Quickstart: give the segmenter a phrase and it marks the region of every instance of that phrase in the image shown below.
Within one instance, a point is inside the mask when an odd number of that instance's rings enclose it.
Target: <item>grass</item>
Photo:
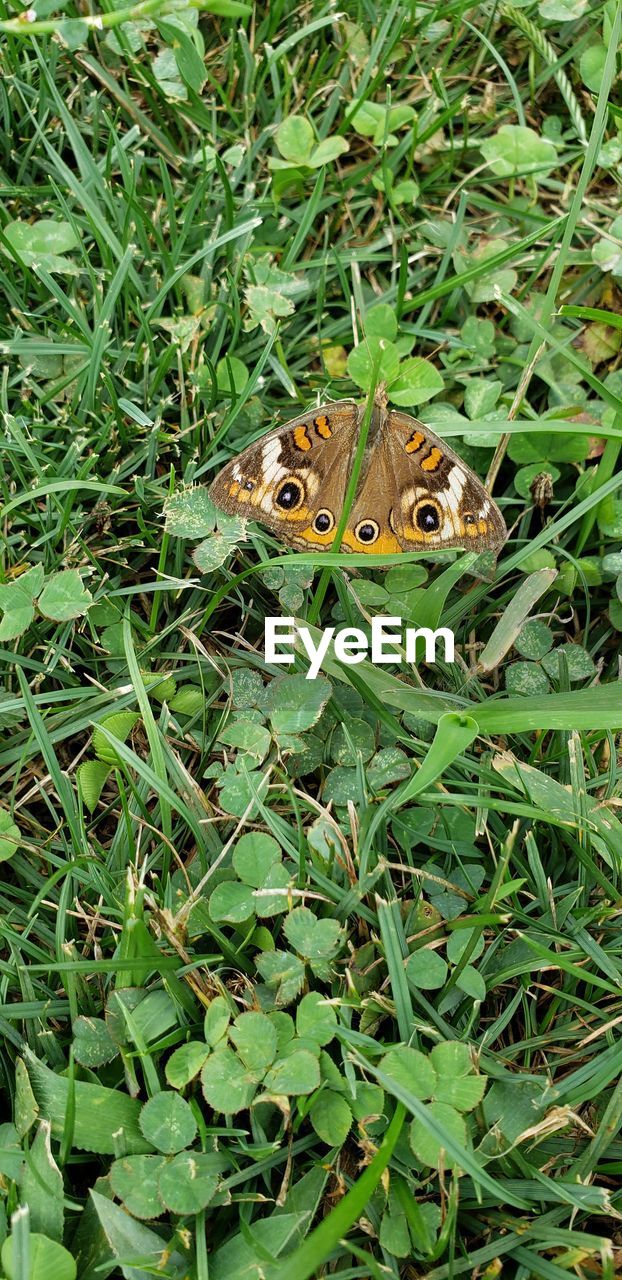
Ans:
[[[10,2],[0,12],[0,254],[3,452],[0,587],[0,860],[1,1277],[9,1280],[94,1280],[101,1277],[252,1280],[318,1276],[612,1280],[621,1273],[622,1160],[620,879],[622,554],[619,455],[622,440],[619,5],[383,6],[248,6],[217,0],[201,9],[148,3],[125,9],[40,8],[27,22]],[[205,487],[228,458],[273,425],[327,399],[359,395],[386,375],[388,342],[410,391],[406,407],[443,435],[494,490],[510,532],[497,565],[468,553],[387,558],[290,554],[264,530],[217,518]],[[288,669],[264,662],[263,618],[284,613],[309,626],[365,626],[379,613],[456,631],[456,663],[343,667],[329,651],[320,677],[307,682],[302,650]],[[369,374],[349,356],[363,342]]]

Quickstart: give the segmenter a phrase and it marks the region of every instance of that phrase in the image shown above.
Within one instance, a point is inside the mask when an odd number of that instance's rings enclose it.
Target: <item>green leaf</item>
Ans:
[[[313,991],[306,994],[299,1003],[296,1013],[296,1031],[298,1036],[313,1040],[319,1045],[323,1046],[331,1042],[334,1037],[337,1024],[337,1018],[334,1008],[317,992]]]
[[[56,33],[66,47],[72,52],[84,47],[88,44],[90,29],[87,23],[79,19],[63,19],[58,25],[56,29]]]
[[[237,1056],[229,1047],[225,1046],[215,1050],[206,1061],[201,1074],[202,1089],[207,1102],[215,1111],[228,1115],[233,1115],[249,1107],[255,1093],[257,1085],[252,1073],[245,1068]]]
[[[107,1010],[107,1025],[115,1041],[120,1044],[135,1043],[132,1037],[134,1032],[148,1044],[161,1038],[168,1031],[178,1026],[176,1006],[168,992],[162,989],[153,989],[146,994],[141,990],[121,988],[110,994]],[[129,1031],[123,1009],[130,1011],[133,1027],[132,1036]]]
[[[299,1209],[295,1212],[284,1212],[278,1210],[268,1217],[254,1219],[251,1232],[244,1222],[242,1230],[231,1236],[210,1255],[209,1270],[209,1280],[262,1280],[270,1274],[266,1266],[266,1258],[275,1259],[283,1253],[289,1253],[294,1245],[301,1239],[308,1228],[316,1206],[311,1209]],[[291,1280],[298,1274],[294,1269],[291,1273]],[[273,1271],[272,1263],[269,1271]]]
[[[435,1092],[435,1101],[447,1103],[454,1107],[458,1112],[469,1112],[480,1103],[486,1090],[487,1078],[481,1075],[470,1075],[457,1078],[449,1076],[445,1078],[439,1076],[438,1082]]]
[[[560,662],[562,654],[566,661],[569,677],[571,681],[593,678],[596,673],[596,668],[589,654],[582,645],[567,643],[545,654],[542,659],[542,665],[551,678],[556,679],[560,677]]]
[[[215,922],[225,922],[233,924],[240,924],[246,921],[255,913],[255,899],[252,889],[246,885],[231,881],[224,881],[215,887],[209,899],[209,916]]]
[[[455,1163],[441,1144],[426,1128],[423,1122],[416,1119],[411,1124],[409,1134],[411,1148],[417,1158],[421,1163],[437,1168],[443,1167],[449,1169],[454,1167]],[[426,1113],[444,1127],[455,1141],[465,1147],[467,1139],[467,1131],[464,1119],[452,1106],[442,1102],[434,1102],[424,1105]]]
[[[408,204],[414,205],[418,202],[420,195],[420,185],[413,179],[407,179],[403,181],[395,183],[391,193],[394,204],[398,206]]]
[[[183,1275],[186,1269],[186,1262],[178,1251],[172,1248],[167,1238],[163,1238],[154,1231],[132,1217],[123,1209],[105,1196],[92,1189],[90,1193],[92,1202],[112,1256],[119,1261],[119,1268],[126,1280],[152,1280],[153,1274],[166,1274],[166,1268],[173,1275]],[[125,1263],[138,1258],[142,1264],[141,1269]]]
[[[538,664],[534,662],[524,661],[526,662],[515,662],[505,670],[505,684],[508,692],[519,695],[531,696],[546,695],[550,689],[550,683],[546,674]]]
[[[349,767],[356,766],[358,760],[368,761],[375,752],[376,736],[373,726],[364,720],[345,720],[336,726],[331,741],[331,757],[338,763]]]
[[[125,742],[135,725],[140,719],[140,713],[129,711],[120,711],[102,720],[102,726],[121,742]],[[97,726],[93,733],[92,747],[99,760],[104,762],[109,766],[118,764],[120,759],[114,748]]]
[[[212,1201],[217,1189],[220,1171],[223,1166],[223,1159],[218,1154],[194,1152],[180,1152],[171,1160],[165,1163],[159,1174],[159,1193],[166,1206],[171,1212],[181,1215],[192,1215],[200,1212]]]
[[[220,16],[234,18],[241,18],[249,16],[252,11],[251,6],[239,0],[210,0],[206,7],[207,11],[215,15]]]
[[[93,814],[99,802],[100,797],[106,782],[111,772],[111,766],[99,760],[86,760],[80,764],[76,774],[81,797],[89,813]]]
[[[611,495],[600,504],[598,511],[598,523],[600,531],[607,536],[617,539],[622,538],[622,500],[614,499]]]
[[[34,222],[28,222],[17,220],[10,222],[4,227],[3,232],[9,247],[2,243],[0,250],[15,261],[19,261],[28,267],[38,267],[50,272],[75,274],[77,270],[76,265],[63,255],[78,246],[80,242],[73,227],[67,222],[50,219],[40,219]]]
[[[17,1182],[22,1178],[24,1171],[24,1154],[21,1149],[19,1135],[16,1127],[10,1123],[0,1124],[0,1173],[3,1177]],[[0,1212],[0,1230],[4,1227],[6,1220]]]
[[[592,245],[591,255],[594,262],[603,272],[610,272],[616,277],[622,276],[622,221],[622,214],[613,220],[607,229],[607,236],[603,236]]]
[[[309,1094],[320,1086],[320,1074],[318,1061],[314,1054],[305,1049],[294,1050],[288,1057],[277,1062],[267,1074],[264,1081],[264,1089],[271,1093],[291,1096]]]
[[[534,619],[525,623],[515,641],[514,646],[521,656],[534,661],[540,659],[553,647],[553,637],[550,629],[544,621]]]
[[[224,1040],[231,1020],[231,1014],[228,1002],[223,996],[217,996],[212,999],[206,1011],[204,1019],[204,1037],[208,1045],[213,1048]]]
[[[14,1236],[7,1237],[2,1246],[1,1255],[2,1266],[8,1280],[76,1280],[77,1270],[75,1261],[69,1252],[58,1242],[34,1231],[29,1236],[30,1267],[26,1274],[20,1260],[16,1255]]]
[[[75,1109],[73,1119],[73,1145],[80,1150],[115,1155],[125,1145],[127,1154],[141,1154],[149,1150],[149,1144],[145,1141],[138,1124],[140,1102],[120,1091],[81,1081],[74,1081],[73,1088]],[[43,1118],[50,1120],[53,1136],[60,1137],[64,1135],[69,1092],[69,1081],[41,1063],[27,1047],[23,1053],[34,1095]]]
[[[38,601],[39,608],[46,617],[59,622],[68,621],[85,615],[92,603],[91,593],[84,587],[79,571],[71,568],[52,575],[47,580]]]
[[[237,397],[244,391],[249,379],[249,374],[246,364],[235,356],[228,355],[218,361],[216,368],[218,389],[225,394],[230,394],[233,386],[233,392]]]
[[[367,392],[371,389],[372,380],[375,367],[378,371],[378,379],[390,386],[397,378],[400,367],[399,354],[395,344],[384,338],[370,335],[349,353],[347,364],[348,375],[363,390]]]
[[[277,1005],[283,1005],[290,1003],[299,993],[304,982],[305,972],[304,963],[295,955],[290,952],[276,950],[263,952],[257,957],[256,964],[258,971],[268,986],[275,991]]]
[[[6,861],[13,857],[20,847],[22,842],[20,829],[6,810],[0,808],[0,862]]]
[[[377,1085],[366,1081],[359,1080],[356,1085],[356,1091],[354,1099],[349,1100],[355,1118],[366,1128],[370,1122],[374,1122],[382,1117],[384,1105],[384,1090]]]
[[[238,841],[233,852],[232,860],[235,871],[244,884],[260,889],[264,884],[274,864],[281,860],[281,850],[276,840],[270,835],[260,832],[251,832],[242,836]]]
[[[151,1155],[134,1155],[113,1162],[110,1169],[110,1178],[113,1191],[124,1203],[129,1212],[139,1219],[154,1219],[161,1216],[165,1208],[158,1190],[158,1177],[166,1162],[163,1157]]]
[[[380,1067],[389,1077],[405,1087],[417,1098],[424,1099],[432,1097],[436,1088],[437,1078],[435,1067],[427,1056],[419,1051],[406,1046],[400,1046],[388,1051],[381,1060]]]
[[[306,164],[313,169],[321,167],[332,162],[349,150],[349,144],[346,139],[338,135],[332,135],[321,140],[313,150]]]
[[[484,1000],[486,996],[486,985],[483,978],[472,965],[466,965],[456,980],[456,986],[473,999],[480,1002]]]
[[[306,118],[298,115],[292,115],[283,120],[276,131],[275,140],[278,150],[283,158],[295,165],[306,165],[308,161],[315,144],[315,134],[312,126]]]
[[[251,822],[256,815],[258,804],[265,797],[268,787],[268,775],[257,770],[238,772],[233,766],[229,766],[218,781],[221,807],[228,813],[239,818],[244,817]]]
[[[374,791],[378,791],[401,780],[409,778],[412,773],[412,765],[405,753],[399,747],[385,747],[378,751],[371,761],[367,769],[367,780],[370,786]]]
[[[52,1155],[50,1139],[50,1125],[48,1121],[42,1121],[30,1149],[27,1153],[24,1170],[20,1183],[20,1201],[29,1206],[31,1228],[35,1233],[39,1233],[54,1241],[62,1242],[64,1225],[64,1192],[62,1175]]]
[[[322,1089],[310,1106],[309,1117],[313,1128],[322,1141],[329,1146],[342,1146],[348,1136],[352,1123],[352,1112],[344,1097],[329,1089]]]
[[[583,82],[589,90],[596,94],[600,91],[607,54],[607,48],[601,41],[587,48],[582,54],[579,61],[580,74]]]
[[[470,420],[479,419],[492,412],[496,407],[499,395],[503,388],[501,380],[489,380],[482,378],[472,378],[467,383],[464,395],[464,408]]]
[[[4,612],[0,626],[0,641],[4,642],[16,639],[29,627],[34,617],[34,600],[41,589],[43,582],[43,570],[39,565],[16,580],[7,584],[0,585],[0,609]]]
[[[196,486],[178,491],[166,500],[164,507],[166,532],[178,537],[196,539],[211,533],[220,524],[221,514],[210,498],[206,487]]]
[[[170,700],[169,704],[171,710],[177,714],[185,715],[194,717],[201,714],[205,706],[205,697],[201,689],[193,685],[188,684],[181,687]]]
[[[509,293],[514,289],[518,278],[516,272],[512,267],[496,267],[492,272],[482,269],[477,277],[465,283],[463,287],[473,303],[477,304],[494,300],[499,290]],[[509,248],[509,242],[500,237],[481,241],[466,260],[462,253],[453,255],[457,272],[460,273],[466,269],[482,268],[489,259],[494,259]]]
[[[270,732],[263,726],[253,721],[241,718],[232,722],[219,731],[218,740],[233,748],[244,752],[253,758],[253,762],[262,763],[270,748],[271,740]]]
[[[377,303],[368,309],[365,316],[364,327],[367,337],[383,338],[394,343],[398,333],[398,322],[393,308],[385,303]]]
[[[245,298],[249,313],[245,326],[249,331],[259,326],[270,336],[275,332],[277,320],[293,314],[295,308],[292,300],[277,289],[262,285],[248,285],[245,290]]]
[[[392,131],[398,130],[416,119],[414,109],[407,104],[396,104],[389,107],[384,104],[376,103],[366,100],[361,103],[351,116],[351,124],[356,131],[364,136],[372,138],[374,145],[379,146],[386,145],[395,145],[397,140]]]
[[[192,557],[198,569],[203,573],[210,573],[221,567],[229,557],[239,541],[245,540],[245,521],[236,517],[229,517],[223,516],[223,521],[232,519],[236,519],[236,530],[223,532],[220,530],[203,541],[194,549]]]
[[[477,939],[470,956],[471,961],[476,960],[483,953],[485,945],[483,934],[475,930],[457,929],[451,933],[447,942],[446,951],[448,960],[453,964],[459,963],[465,951],[471,944],[474,937]]]
[[[168,1155],[174,1154],[191,1145],[197,1134],[197,1123],[191,1108],[187,1102],[176,1093],[163,1090],[147,1101],[141,1110],[139,1122],[142,1133],[149,1143],[158,1150]]]
[[[441,391],[444,385],[442,377],[433,364],[421,357],[410,357],[400,363],[396,377],[390,381],[387,394],[390,401],[398,405],[413,407],[426,402]]]
[[[110,1033],[104,1019],[79,1016],[73,1023],[72,1027],[74,1039],[73,1048],[76,1061],[87,1068],[92,1069],[102,1066],[112,1061],[118,1054],[119,1050]]]
[[[26,1067],[22,1058],[17,1058],[15,1064],[15,1091],[14,1112],[15,1128],[19,1138],[23,1138],[28,1134],[35,1123],[39,1114],[39,1108],[34,1095]]]
[[[387,1208],[381,1219],[378,1239],[382,1249],[386,1250],[396,1258],[406,1258],[412,1253],[412,1247],[408,1221],[397,1200],[392,1186],[391,1185]]]
[[[579,20],[587,8],[588,0],[541,0],[538,7],[540,16],[548,21],[557,22],[575,22]]]
[[[338,921],[333,919],[319,919],[309,908],[299,907],[290,912],[283,925],[283,930],[289,943],[299,954],[309,961],[328,960],[336,955],[341,944],[342,930]]]
[[[205,1043],[197,1041],[190,1041],[176,1048],[166,1063],[165,1072],[167,1081],[173,1089],[183,1089],[199,1074],[210,1052],[209,1046]]]
[[[249,1011],[237,1016],[228,1034],[236,1047],[237,1053],[247,1070],[260,1079],[274,1060],[277,1050],[277,1034],[275,1028],[267,1015],[260,1012]]]
[[[447,965],[438,952],[428,947],[424,947],[409,956],[406,963],[406,974],[409,980],[418,988],[424,990],[430,990],[442,988],[447,981],[448,971]]]
[[[308,680],[302,675],[280,677],[271,682],[266,699],[266,709],[275,735],[293,735],[306,731],[316,724],[332,693],[331,685],[324,677],[318,677],[313,680]]]
[[[180,30],[180,26],[176,25],[174,40],[174,47],[175,59],[179,73],[182,79],[195,93],[200,94],[207,78],[203,59],[190,36]],[[164,26],[173,24],[160,24]]]
[[[291,885],[291,875],[285,866],[280,863],[275,863],[270,870],[263,886],[254,892],[255,910],[258,917],[263,918],[271,917],[287,911],[289,906],[289,892]]]
[[[500,127],[496,134],[481,145],[481,150],[493,173],[498,176],[505,177],[538,172],[543,178],[557,166],[557,151],[552,142],[539,136],[534,130],[526,126],[506,124]]]
[[[472,1071],[473,1065],[468,1046],[460,1041],[447,1041],[434,1046],[430,1055],[431,1062],[439,1080],[460,1078]]]

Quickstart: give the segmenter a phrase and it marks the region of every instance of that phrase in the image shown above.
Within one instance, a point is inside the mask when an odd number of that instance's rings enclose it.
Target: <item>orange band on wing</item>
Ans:
[[[399,553],[403,550],[396,537],[390,532],[382,533],[376,538],[374,542],[367,546],[363,544],[348,531],[345,531],[342,541],[342,546],[347,548],[352,551],[373,554],[390,554]]]
[[[296,448],[303,451],[307,451],[311,449],[312,445],[308,435],[306,426],[304,425],[295,428],[293,434],[294,443]]]
[[[405,451],[409,453],[419,450],[425,441],[425,436],[423,432],[415,430],[405,445]]]
[[[321,534],[315,531],[311,525],[306,526],[308,527],[296,533],[297,540],[303,540],[312,547],[314,546],[324,549],[329,549],[334,538],[334,528],[325,534]]]
[[[421,460],[420,464],[423,470],[428,471],[433,471],[437,469],[443,460],[443,455],[440,449],[433,447],[427,456]]]
[[[320,415],[314,419],[314,426],[317,433],[322,439],[328,439],[332,434],[329,418],[325,415]]]

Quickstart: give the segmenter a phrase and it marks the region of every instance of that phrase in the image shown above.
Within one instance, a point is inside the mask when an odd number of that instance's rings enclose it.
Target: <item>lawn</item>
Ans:
[[[366,1280],[614,1280],[622,1274],[622,772],[618,732],[622,729],[622,216],[621,3],[554,0],[493,4],[248,4],[232,0],[144,0],[134,5],[4,1],[0,9],[0,342],[1,346],[0,775],[0,1280],[297,1280],[325,1276]],[[499,503],[509,533],[502,550],[411,550],[397,556],[294,551],[265,527],[215,507],[207,489],[222,467],[265,432],[342,398],[370,404],[374,393],[446,441]],[[289,667],[265,659],[264,618],[292,617],[314,637],[325,627],[369,629],[383,615],[455,634],[455,658],[347,665],[330,648],[315,679],[300,643]]]

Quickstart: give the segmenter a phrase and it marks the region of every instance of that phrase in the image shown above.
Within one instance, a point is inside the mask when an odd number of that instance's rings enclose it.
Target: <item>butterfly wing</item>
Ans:
[[[387,554],[406,551],[463,547],[480,551],[488,549],[498,551],[507,536],[503,517],[478,478],[442,440],[410,415],[394,410],[377,418],[367,467],[357,492],[342,544],[346,550]]]
[[[508,535],[502,515],[477,476],[441,439],[410,415],[392,409],[388,414],[375,409],[363,474],[342,541],[344,550],[388,554],[404,551],[462,547],[475,550],[499,550]],[[347,399],[307,412],[252,444],[220,472],[209,489],[214,503],[229,514],[240,514],[267,526],[282,540],[300,550],[330,549],[342,510],[363,409]]]
[[[382,435],[387,467],[393,474],[391,526],[404,550],[462,547],[480,552],[487,550],[499,551],[508,535],[503,516],[477,476],[449,447],[426,426],[407,414],[393,409],[388,415]]]
[[[210,487],[209,493],[215,504],[229,514],[241,515],[267,526],[282,540],[300,550],[326,549],[330,547],[342,509],[353,453],[358,435],[359,409],[355,402],[344,400],[308,411],[253,443],[219,473]]]

